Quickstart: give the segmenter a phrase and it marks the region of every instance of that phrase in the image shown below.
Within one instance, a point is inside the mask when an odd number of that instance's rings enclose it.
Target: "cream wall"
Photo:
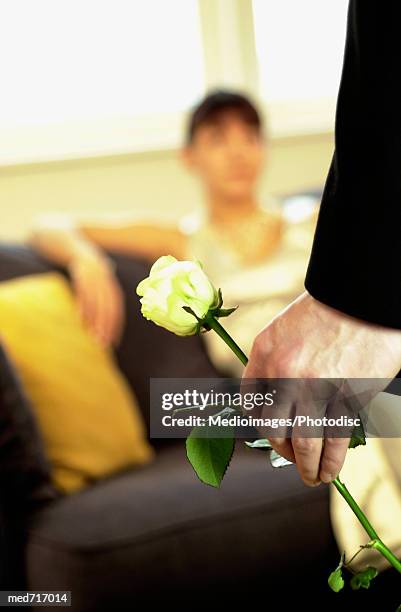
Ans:
[[[23,239],[36,215],[42,212],[55,211],[74,213],[108,213],[115,210],[124,213],[134,212],[143,217],[165,216],[172,217],[186,212],[201,204],[202,198],[196,183],[181,166],[177,152],[167,151],[81,160],[76,160],[0,168],[0,192],[1,214],[0,239]],[[333,150],[333,138],[331,133],[274,140],[271,144],[269,160],[260,185],[261,198],[270,194],[286,193],[318,186],[324,182]]]

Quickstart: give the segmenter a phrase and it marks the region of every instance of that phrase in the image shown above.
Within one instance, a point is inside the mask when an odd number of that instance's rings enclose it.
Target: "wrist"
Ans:
[[[100,266],[104,269],[107,269],[110,273],[114,272],[115,268],[114,262],[100,249],[96,246],[85,240],[80,240],[75,242],[74,246],[71,250],[70,256],[67,265],[67,269],[70,271],[83,264],[90,265]]]

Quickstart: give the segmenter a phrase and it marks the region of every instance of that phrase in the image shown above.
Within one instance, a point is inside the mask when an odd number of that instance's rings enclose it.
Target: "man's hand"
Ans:
[[[84,249],[73,258],[68,267],[74,289],[83,320],[103,346],[116,345],[120,338],[124,322],[124,300],[123,295],[111,263],[106,256],[93,249]]]
[[[363,378],[381,379],[393,378],[401,368],[401,330],[376,325],[351,317],[316,300],[306,291],[278,315],[260,332],[254,341],[244,378]],[[343,464],[350,439],[330,437],[325,438],[324,447],[321,439],[300,437],[287,438],[269,438],[274,449],[288,460],[296,463],[299,473],[305,484],[313,486],[323,482],[331,482],[338,474]]]

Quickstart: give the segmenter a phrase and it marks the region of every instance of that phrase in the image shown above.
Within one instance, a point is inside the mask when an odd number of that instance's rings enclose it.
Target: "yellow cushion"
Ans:
[[[75,491],[96,480],[126,467],[144,464],[151,459],[153,452],[144,435],[144,427],[135,401],[125,381],[114,364],[111,354],[100,346],[81,322],[74,298],[66,280],[58,273],[49,273],[26,277],[0,283],[0,336],[15,365],[35,411],[52,466],[54,483],[65,492]]]

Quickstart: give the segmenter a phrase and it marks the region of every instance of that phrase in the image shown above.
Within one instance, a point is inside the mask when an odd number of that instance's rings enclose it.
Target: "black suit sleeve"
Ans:
[[[401,329],[401,9],[398,1],[350,0],[343,69],[337,103],[335,133],[335,150],[324,191],[311,254],[305,280],[305,288],[316,299],[354,317],[386,326]]]

